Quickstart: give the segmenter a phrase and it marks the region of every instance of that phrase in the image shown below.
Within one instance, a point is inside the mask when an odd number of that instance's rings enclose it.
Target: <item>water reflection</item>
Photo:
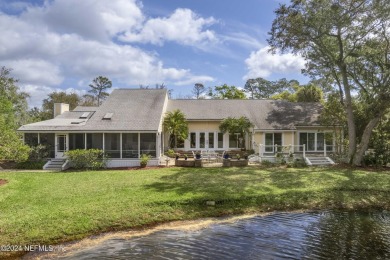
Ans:
[[[266,216],[240,220],[230,224],[215,224],[203,229],[195,231],[165,230],[156,232],[147,236],[129,239],[113,239],[107,240],[96,246],[75,253],[61,259],[390,259],[390,214],[379,212],[364,213],[348,212],[333,212],[293,213],[278,213]]]

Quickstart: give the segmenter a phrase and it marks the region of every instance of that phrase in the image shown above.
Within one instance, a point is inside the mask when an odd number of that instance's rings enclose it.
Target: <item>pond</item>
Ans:
[[[196,230],[161,230],[148,235],[129,239],[123,238],[114,238],[106,240],[95,246],[75,252],[61,259],[390,259],[390,213],[378,211],[374,212],[362,212],[326,211],[324,212],[294,213],[277,213],[237,220],[229,223],[222,223],[212,224],[207,227]]]

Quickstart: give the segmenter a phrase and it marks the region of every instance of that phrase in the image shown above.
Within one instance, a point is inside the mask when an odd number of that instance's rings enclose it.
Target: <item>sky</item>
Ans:
[[[304,66],[304,60],[300,57],[287,53],[273,55],[268,52],[267,39],[274,17],[274,11],[280,4],[288,3],[288,0],[165,0],[28,0],[0,0],[0,65],[12,69],[12,76],[18,79],[20,88],[30,94],[29,105],[40,107],[44,98],[53,91],[63,91],[85,94],[91,81],[98,76],[108,77],[113,83],[113,88],[139,88],[140,85],[153,87],[157,84],[163,84],[173,91],[173,98],[182,98],[190,95],[195,83],[203,83],[207,88],[224,84],[243,87],[247,79],[261,77],[270,80],[276,80],[281,78],[296,79],[303,83],[309,80],[299,73]]]

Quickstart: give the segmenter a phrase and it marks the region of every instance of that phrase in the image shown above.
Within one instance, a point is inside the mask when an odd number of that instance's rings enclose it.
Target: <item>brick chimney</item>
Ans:
[[[62,114],[63,113],[69,111],[69,104],[61,103],[54,103],[54,117],[55,117]]]

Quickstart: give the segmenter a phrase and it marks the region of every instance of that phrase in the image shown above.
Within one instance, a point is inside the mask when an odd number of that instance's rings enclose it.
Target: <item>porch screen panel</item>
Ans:
[[[316,146],[315,139],[315,133],[300,133],[300,145],[306,144],[306,150],[309,151],[314,151],[315,149],[315,144]],[[303,149],[301,146],[300,148],[301,152]]]
[[[25,144],[26,144],[31,147],[34,147],[38,145],[38,133],[25,133],[24,136]]]
[[[315,149],[315,133],[308,133],[308,151],[314,151]]]
[[[324,133],[317,133],[317,151],[324,151],[324,146],[325,142],[324,144],[325,139],[324,137]]]
[[[85,149],[85,134],[83,133],[70,133],[69,136],[69,150],[81,149]]]
[[[87,134],[87,149],[103,149],[103,134],[101,133],[91,133]]]
[[[190,132],[190,147],[192,148],[196,148],[196,133],[192,132],[191,134]]]
[[[40,143],[45,146],[48,153],[48,157],[50,158],[54,158],[55,156],[55,134],[53,133],[41,133],[40,136]]]
[[[105,133],[104,140],[105,144],[104,145],[105,149],[105,153],[107,154],[109,158],[120,158],[120,134],[118,133],[107,133],[106,135]]]
[[[138,133],[124,133],[126,134],[122,134],[122,158],[139,158],[138,141]]]
[[[218,136],[218,148],[223,148],[223,133],[220,133],[219,131]]]
[[[214,148],[214,133],[209,133],[208,140],[208,148]]]
[[[147,154],[153,156],[151,157],[156,157],[156,134],[154,133],[141,133],[140,136],[140,147],[141,149],[140,154]]]
[[[305,149],[307,150],[307,133],[300,133],[299,136],[299,145],[305,145],[306,147]],[[303,147],[298,148],[301,150],[299,151],[303,151]]]

